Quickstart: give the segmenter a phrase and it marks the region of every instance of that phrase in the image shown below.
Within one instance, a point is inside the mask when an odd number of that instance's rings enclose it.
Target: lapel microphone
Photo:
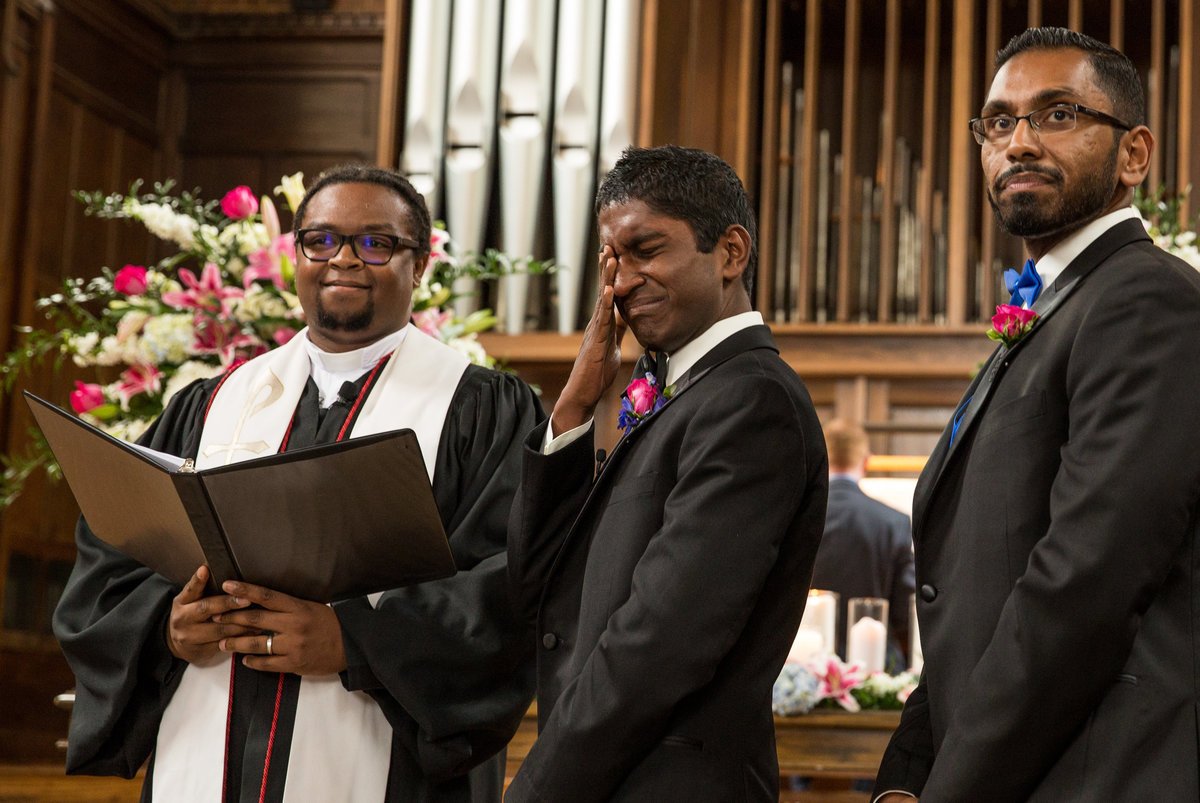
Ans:
[[[345,405],[351,403],[357,394],[354,382],[348,380],[343,383],[338,392],[333,404],[340,404]]]

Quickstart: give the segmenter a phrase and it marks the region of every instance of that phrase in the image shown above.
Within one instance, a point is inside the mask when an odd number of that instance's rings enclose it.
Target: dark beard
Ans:
[[[373,300],[369,300],[362,310],[356,313],[338,316],[326,310],[319,297],[316,303],[316,328],[331,331],[355,332],[365,330],[372,322],[374,315],[374,309]]]
[[[1007,209],[1003,209],[995,202],[996,186],[990,187],[987,196],[999,224],[1005,232],[1028,240],[1041,239],[1077,230],[1098,217],[1112,199],[1116,181],[1115,173],[1119,142],[1115,142],[1105,161],[1094,170],[1081,177],[1074,188],[1065,192],[1054,206],[1038,202],[1034,193],[1019,193],[1011,196]],[[1033,167],[1020,167],[1008,172],[1036,172],[1061,181],[1062,177],[1058,171]],[[997,184],[1008,176],[1003,175],[996,180]]]

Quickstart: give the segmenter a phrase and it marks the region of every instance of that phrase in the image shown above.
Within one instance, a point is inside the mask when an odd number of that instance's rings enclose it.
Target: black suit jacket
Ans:
[[[830,481],[825,527],[813,572],[812,587],[838,592],[839,597],[836,652],[845,659],[846,617],[848,600],[855,597],[873,597],[888,599],[889,664],[894,672],[905,668],[909,649],[911,600],[915,588],[910,519],[907,515],[866,495],[852,479],[836,478]]]
[[[553,455],[541,455],[542,426],[527,440],[521,485],[510,524],[510,574],[521,605],[537,621],[539,737],[506,795],[510,801],[777,801],[779,783],[770,694],[798,626],[823,525],[828,479],[823,437],[810,398],[796,374],[778,357],[768,328],[760,325],[731,335],[688,371],[665,406],[618,442],[594,481],[593,439],[585,437]]]
[[[953,445],[944,433],[917,485],[913,516],[920,626],[926,662],[922,681],[910,698],[882,764],[876,788],[918,791],[922,801],[1192,801],[1200,799],[1200,557],[1197,547],[1200,488],[1200,274],[1150,243],[1139,220],[1120,222],[1086,248],[1033,306],[1042,317],[1030,334],[1013,347],[998,347],[966,394],[971,400]]]

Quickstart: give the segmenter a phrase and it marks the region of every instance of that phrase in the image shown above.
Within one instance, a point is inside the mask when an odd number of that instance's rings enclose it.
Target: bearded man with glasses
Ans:
[[[922,680],[909,699],[876,778],[877,801],[1089,801],[1200,800],[1200,561],[1197,541],[1200,519],[1200,365],[1194,340],[1200,328],[1200,273],[1154,246],[1131,202],[1148,171],[1155,139],[1145,125],[1141,80],[1128,58],[1110,46],[1065,29],[1039,28],[1016,36],[996,57],[997,71],[979,117],[969,123],[980,150],[987,196],[1002,228],[1022,239],[1029,259],[1011,278],[1012,303],[1033,323],[1000,345],[971,384],[917,483],[913,512],[918,615],[925,661]]]
[[[133,775],[150,756],[143,801],[500,801],[506,744],[534,696],[532,632],[511,607],[507,587],[506,525],[519,475],[521,440],[545,415],[528,385],[513,376],[468,364],[465,357],[410,325],[412,296],[430,262],[430,218],[423,199],[406,179],[389,169],[349,165],[321,175],[296,210],[296,289],[309,326],[286,345],[178,393],[142,440],[153,449],[195,459],[197,467],[379,432],[410,427],[417,435],[458,572],[454,576],[326,606],[242,582],[226,582],[220,595],[204,596],[209,569],[202,566],[182,589],[97,540],[81,519],[76,535],[79,557],[54,619],[55,631],[78,681],[67,755],[68,773]],[[405,493],[383,476],[362,478],[379,494]]]

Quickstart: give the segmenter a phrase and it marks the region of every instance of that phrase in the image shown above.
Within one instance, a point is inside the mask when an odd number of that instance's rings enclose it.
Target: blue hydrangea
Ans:
[[[773,711],[776,715],[785,716],[804,714],[809,712],[819,700],[819,679],[807,666],[797,663],[787,663],[783,668],[773,687],[772,704]]]

